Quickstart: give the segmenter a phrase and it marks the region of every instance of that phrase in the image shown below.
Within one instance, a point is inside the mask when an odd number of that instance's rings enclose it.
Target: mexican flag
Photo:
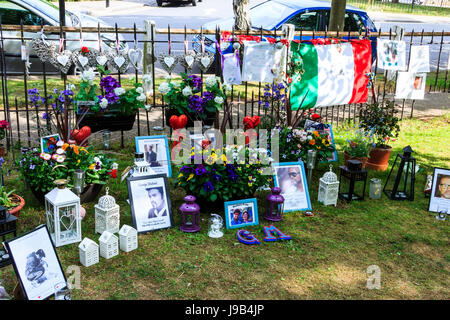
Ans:
[[[290,91],[291,110],[340,105],[354,103],[366,103],[368,96],[368,78],[366,74],[371,71],[371,47],[370,40],[355,40],[357,39],[337,44],[320,44],[305,43],[291,42],[292,61],[303,65],[302,70],[296,74],[292,75],[292,81]]]

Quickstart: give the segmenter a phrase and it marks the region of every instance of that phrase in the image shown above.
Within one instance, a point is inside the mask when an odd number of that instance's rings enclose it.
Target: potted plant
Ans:
[[[7,208],[10,214],[14,215],[14,216],[18,217],[20,213],[20,210],[24,207],[25,203],[25,200],[21,197],[16,194],[14,194],[15,190],[12,190],[8,192],[5,187],[6,186],[1,186],[0,189],[0,205]]]
[[[2,141],[6,136],[6,130],[8,130],[10,126],[9,122],[5,120],[1,120],[3,121],[0,121],[0,141]],[[6,148],[2,145],[4,144],[0,144],[0,157],[3,157],[6,153]]]
[[[82,202],[88,202],[94,200],[100,191],[102,187],[112,175],[113,171],[113,160],[108,158],[104,155],[95,153],[90,147],[81,147],[74,144],[64,143],[61,139],[52,153],[45,153],[35,148],[23,153],[20,159],[15,162],[24,180],[29,186],[36,198],[43,203],[45,194],[53,189],[55,186],[53,182],[57,179],[66,179],[71,182],[73,176],[73,172],[77,169],[85,170],[85,187],[80,197]]]
[[[185,114],[188,119],[187,127],[192,127],[195,121],[201,121],[203,124],[212,125],[216,118],[216,112],[222,109],[222,106],[226,98],[225,94],[222,91],[219,77],[209,76],[204,82],[206,90],[202,92],[203,82],[200,77],[193,75],[188,76],[187,74],[181,73],[182,81],[173,81],[170,76],[166,78],[165,82],[161,83],[158,89],[163,95],[168,106],[165,110],[166,124],[170,126],[168,121],[172,115],[180,115]]]
[[[346,166],[348,161],[354,159],[358,160],[362,162],[362,166],[364,169],[369,158],[369,154],[373,146],[372,136],[366,135],[360,130],[358,130],[355,135],[351,138],[347,139],[347,143],[343,146],[344,156],[344,161]]]
[[[397,138],[400,130],[399,123],[399,118],[394,115],[398,112],[394,107],[394,103],[388,100],[384,105],[379,103],[367,104],[365,108],[360,111],[360,122],[359,126],[368,134],[372,135],[376,146],[371,149],[366,167],[378,171],[383,171],[387,169],[390,156],[392,149],[388,144],[391,139]]]
[[[139,108],[149,108],[145,105],[146,97],[141,83],[135,83],[131,89],[126,89],[102,67],[98,66],[102,76],[99,87],[94,81],[95,73],[91,70],[86,70],[81,75],[81,81],[78,91],[74,97],[75,103],[77,106],[77,117],[79,121],[79,127],[89,126],[92,132],[96,132],[105,129],[112,131],[125,130],[131,130],[134,124],[136,118],[136,114]]]

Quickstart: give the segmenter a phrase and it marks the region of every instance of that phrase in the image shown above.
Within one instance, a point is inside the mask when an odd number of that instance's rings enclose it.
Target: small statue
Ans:
[[[223,233],[221,229],[223,228],[223,220],[221,216],[217,214],[213,213],[210,215],[212,216],[209,221],[210,225],[209,229],[208,236],[212,238],[219,238],[223,236]]]

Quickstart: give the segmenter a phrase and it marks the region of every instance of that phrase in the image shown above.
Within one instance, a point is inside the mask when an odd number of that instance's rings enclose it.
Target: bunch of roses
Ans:
[[[179,173],[175,181],[175,185],[184,189],[186,193],[195,194],[197,197],[212,201],[216,201],[218,199],[226,201],[238,197],[243,197],[252,196],[259,187],[267,185],[271,177],[266,171],[270,166],[269,158],[267,156],[267,151],[260,154],[260,158],[255,157],[255,152],[247,148],[240,149],[231,147],[229,148],[223,148],[222,151],[209,148],[198,150],[192,149],[191,156],[191,163],[183,165],[179,167]],[[244,158],[236,162],[238,155],[242,150]],[[251,159],[255,161],[248,161]]]
[[[65,143],[61,140],[57,142],[57,147],[53,153],[40,152],[35,148],[22,154],[21,158],[16,162],[20,172],[24,179],[30,186],[34,190],[39,190],[43,192],[48,192],[54,188],[53,181],[57,179],[66,179],[70,181],[72,178],[74,170],[80,169],[85,171],[85,184],[95,183],[104,185],[110,176],[110,172],[113,164],[111,160],[100,154],[95,154],[92,150],[72,144]]]

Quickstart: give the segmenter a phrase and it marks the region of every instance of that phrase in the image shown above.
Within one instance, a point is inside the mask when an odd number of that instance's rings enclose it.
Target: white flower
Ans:
[[[103,109],[105,109],[108,105],[108,100],[106,98],[102,98],[99,104],[99,106]]]
[[[93,82],[94,78],[95,78],[95,74],[93,70],[91,69],[82,72],[81,77],[82,81],[89,82]]]
[[[56,157],[56,161],[59,163],[60,163],[64,162],[65,158],[63,155],[60,155]]]
[[[207,87],[211,87],[215,85],[216,83],[216,77],[214,76],[209,76],[207,79],[206,77],[205,84]]]
[[[74,90],[76,87],[74,84],[70,83],[69,82],[66,86],[66,90]]]
[[[62,147],[64,145],[64,141],[62,140],[58,140],[58,142],[56,144],[57,147]]]
[[[60,155],[64,154],[65,152],[62,148],[58,148],[56,151],[57,154]]]
[[[182,94],[185,96],[191,96],[192,94],[192,89],[188,86],[186,87],[182,90]]]
[[[217,104],[221,104],[225,101],[224,100],[222,97],[218,96],[216,98],[215,96],[214,102],[216,102]]]
[[[171,89],[168,83],[166,82],[162,82],[164,83],[161,83],[158,89],[162,94],[167,94]]]
[[[148,111],[151,109],[151,105],[144,105],[145,109]]]
[[[180,86],[180,82],[172,82],[170,83],[174,86],[173,87],[179,88]]]
[[[125,93],[127,91],[121,87],[116,88],[114,89],[114,93],[118,96],[119,96]]]
[[[97,163],[98,163],[102,164],[99,157],[94,157],[94,161]]]
[[[152,76],[149,74],[144,74],[142,77],[142,81],[144,82],[148,82],[151,83],[152,79]]]
[[[146,99],[146,98],[145,94],[140,94],[136,99],[141,102],[145,101]]]
[[[143,88],[141,87],[137,87],[136,89],[136,93],[137,92],[141,94],[144,92]]]
[[[312,136],[308,135],[307,138],[308,141],[312,139]]]
[[[226,90],[224,91],[231,92],[232,88],[231,85],[227,84],[226,84],[222,87]]]

